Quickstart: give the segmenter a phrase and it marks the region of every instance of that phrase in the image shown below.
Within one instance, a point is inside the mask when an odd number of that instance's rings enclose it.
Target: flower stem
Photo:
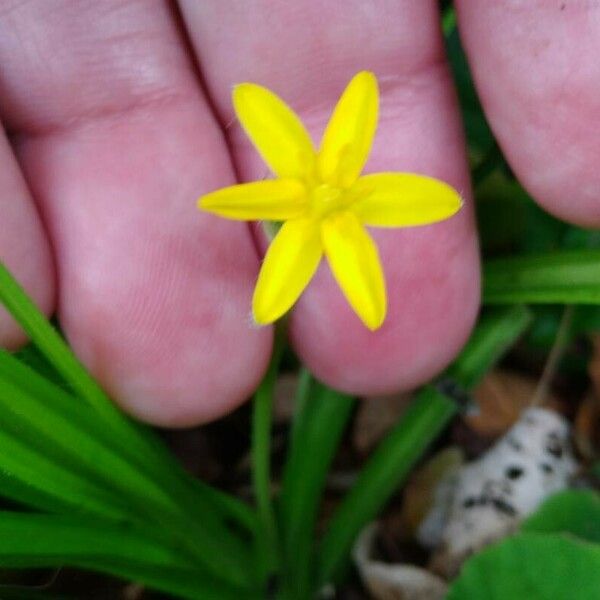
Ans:
[[[255,541],[259,563],[259,574],[262,581],[266,581],[270,574],[274,572],[277,567],[278,559],[278,534],[274,510],[271,495],[271,465],[270,461],[273,396],[274,387],[285,343],[285,336],[283,328],[278,328],[270,364],[266,374],[254,396],[252,422],[252,461],[253,487],[258,516],[259,525],[257,529]]]

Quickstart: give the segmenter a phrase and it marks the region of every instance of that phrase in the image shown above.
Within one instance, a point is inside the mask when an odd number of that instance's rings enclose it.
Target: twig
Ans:
[[[569,337],[574,311],[574,307],[571,305],[565,307],[554,342],[549,354],[541,376],[530,403],[530,407],[538,407],[543,405],[547,398],[549,386],[555,374],[559,362],[566,348]]]

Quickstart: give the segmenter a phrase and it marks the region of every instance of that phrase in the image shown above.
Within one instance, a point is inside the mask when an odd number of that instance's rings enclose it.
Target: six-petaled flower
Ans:
[[[366,326],[372,330],[378,329],[385,319],[387,304],[385,281],[377,248],[365,227],[404,227],[428,224],[448,218],[458,211],[462,203],[459,194],[448,184],[424,175],[388,172],[360,176],[372,144],[378,117],[378,90],[376,78],[371,72],[362,71],[353,78],[342,95],[324,132],[320,147],[316,152],[309,135],[298,117],[280,98],[265,88],[255,84],[244,83],[234,87],[233,104],[240,123],[277,179],[234,185],[200,197],[199,205],[202,209],[231,219],[285,221],[268,249],[260,271],[253,299],[253,316],[258,324],[267,324],[276,320],[292,307],[313,276],[324,254],[327,258],[332,272],[349,303]]]

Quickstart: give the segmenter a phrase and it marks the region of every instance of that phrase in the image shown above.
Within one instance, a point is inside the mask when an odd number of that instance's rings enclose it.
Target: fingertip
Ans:
[[[273,338],[271,328],[262,326],[260,329],[254,328],[258,335],[253,335],[250,351],[241,356],[239,351],[230,348],[229,355],[233,360],[223,360],[221,369],[213,365],[210,369],[194,368],[183,370],[178,364],[173,365],[173,377],[156,379],[152,377],[137,379],[129,375],[107,383],[107,388],[118,403],[130,414],[140,420],[154,426],[170,428],[183,428],[196,426],[211,422],[228,414],[248,400],[258,387],[268,367]]]
[[[53,312],[55,305],[55,287],[54,266],[50,245],[40,219],[11,149],[0,131],[0,260],[7,267],[44,314],[49,315]],[[14,349],[26,342],[26,335],[0,303],[0,347]]]
[[[292,318],[291,337],[298,354],[315,376],[336,389],[360,396],[411,390],[439,374],[456,356],[468,338],[476,320],[480,303],[480,272],[477,242],[470,210],[451,220],[428,226],[399,231],[378,229],[374,236],[379,246],[388,288],[388,313],[380,328],[371,332],[353,313],[327,270],[322,268],[307,292],[300,300]]]

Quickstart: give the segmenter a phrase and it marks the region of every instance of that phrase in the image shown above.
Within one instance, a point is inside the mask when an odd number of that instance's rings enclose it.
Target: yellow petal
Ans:
[[[367,327],[373,331],[380,327],[386,315],[387,303],[385,283],[378,251],[373,241],[355,215],[350,212],[341,212],[322,222],[322,236],[324,249],[334,276],[351,306]]]
[[[315,151],[309,135],[297,115],[277,96],[266,88],[252,83],[242,83],[233,88],[233,105],[239,121],[265,162],[278,177],[303,179],[314,171]]]
[[[319,228],[314,220],[303,218],[287,221],[281,228],[268,249],[258,279],[253,298],[253,311],[255,321],[260,324],[267,324],[276,320],[291,308],[307,285],[318,267],[322,254],[322,247]]]
[[[462,207],[462,199],[456,190],[442,181],[426,176],[407,173],[381,173],[361,177],[352,187],[349,194],[359,197],[352,206],[352,210],[362,222],[370,226],[391,227],[424,225],[446,219],[455,214]]]
[[[227,218],[241,220],[285,220],[299,216],[307,207],[307,198],[304,186],[296,180],[281,180],[255,182],[230,186],[202,196],[198,202],[199,208],[204,210]]]
[[[337,104],[323,136],[318,158],[319,171],[322,179],[331,185],[346,187],[352,184],[360,174],[369,154],[377,124],[378,112],[378,90],[377,81],[373,73],[364,71],[357,74],[348,85]]]

